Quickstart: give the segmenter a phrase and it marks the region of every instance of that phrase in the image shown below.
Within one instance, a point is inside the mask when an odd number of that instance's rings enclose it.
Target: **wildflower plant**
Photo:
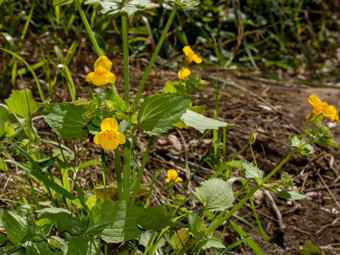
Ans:
[[[190,181],[179,171],[172,169],[154,174],[149,190],[141,183],[154,139],[174,128],[194,128],[201,132],[228,127],[226,122],[204,116],[205,106],[194,105],[189,94],[208,84],[186,67],[193,62],[200,64],[204,60],[187,44],[183,49],[185,57],[182,68],[178,72],[179,80],[166,82],[162,92],[150,95],[141,100],[143,89],[178,9],[197,6],[200,1],[186,0],[165,1],[172,9],[138,87],[135,98],[130,100],[128,17],[138,12],[159,6],[151,1],[97,0],[87,0],[84,4],[99,4],[102,13],[121,17],[121,29],[124,66],[124,96],[120,97],[115,86],[116,77],[112,70],[112,63],[99,46],[79,0],[66,2],[76,6],[92,45],[98,55],[93,71],[87,74],[85,79],[90,86],[96,86],[90,101],[83,98],[76,99],[74,91],[70,89],[70,102],[55,103],[45,97],[38,86],[42,102],[34,101],[30,90],[14,91],[1,107],[0,135],[13,148],[12,153],[24,157],[27,163],[23,163],[10,156],[5,159],[0,158],[0,168],[6,169],[8,164],[12,164],[26,172],[33,199],[33,205],[24,205],[14,210],[0,210],[0,226],[6,230],[6,235],[0,233],[0,245],[5,242],[5,251],[9,254],[108,254],[109,243],[124,243],[135,252],[140,244],[145,246],[144,254],[156,254],[165,240],[169,243],[176,254],[198,254],[216,249],[223,251],[228,249],[217,230],[220,226],[232,228],[242,237],[248,236],[244,230],[231,219],[244,204],[249,202],[257,223],[254,227],[264,239],[268,239],[257,216],[252,197],[255,192],[262,188],[273,190],[282,198],[293,200],[304,198],[303,193],[292,189],[293,181],[287,173],[282,174],[280,182],[267,183],[298,150],[305,155],[313,152],[313,144],[323,144],[337,146],[330,131],[323,123],[325,118],[339,122],[338,114],[334,106],[322,101],[315,95],[311,95],[308,100],[314,107],[308,116],[305,128],[301,134],[291,134],[289,143],[294,148],[268,175],[260,169],[254,156],[253,162],[236,159],[239,154],[222,162],[216,172],[194,189],[193,195],[186,198],[176,194],[176,187]],[[89,138],[95,149],[100,150],[100,159],[94,158],[82,163],[66,145],[77,140],[83,141]],[[92,191],[84,190],[79,177],[80,172],[95,165],[102,165],[102,185],[96,184]],[[163,206],[150,206],[154,182],[160,174],[165,184],[169,183],[170,190]],[[42,107],[42,116],[56,136],[56,141],[42,140],[34,128],[32,117]],[[142,131],[149,139],[140,165],[135,162],[136,130]],[[51,156],[33,151],[45,142],[58,147]],[[243,238],[257,254],[263,254],[261,249],[251,238]],[[186,209],[185,204],[188,199],[194,199],[199,205],[198,210]],[[256,131],[252,131],[249,143],[251,152],[257,137]],[[108,171],[115,173],[115,182],[107,183]],[[225,174],[229,169],[241,169],[241,176],[234,176],[232,170]],[[234,193],[232,185],[239,181],[242,188]],[[42,193],[49,199],[42,204],[37,197]],[[59,171],[60,175],[54,175],[51,169]],[[107,164],[109,156],[115,163]],[[147,196],[144,200],[138,198],[143,195]]]

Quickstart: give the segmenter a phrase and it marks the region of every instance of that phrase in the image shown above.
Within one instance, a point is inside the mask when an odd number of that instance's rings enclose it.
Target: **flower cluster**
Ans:
[[[101,56],[95,61],[94,66],[94,72],[90,72],[86,77],[86,81],[88,82],[92,82],[94,85],[99,86],[105,85],[109,83],[113,83],[117,80],[115,74],[110,71],[112,67],[112,62],[105,56]]]
[[[202,62],[202,58],[198,57],[198,55],[192,50],[190,46],[185,46],[183,49],[183,51],[186,57],[185,58],[183,66],[184,66],[178,73],[179,80],[180,79],[185,79],[190,76],[191,72],[188,68],[184,67],[188,65],[193,61],[198,64]]]
[[[167,172],[167,176],[169,177],[164,180],[168,183],[171,182],[173,183],[181,181],[183,181],[181,177],[178,177],[178,175],[177,171],[173,169],[169,169]]]
[[[332,105],[328,105],[328,103],[326,102],[321,101],[315,94],[313,94],[309,96],[308,101],[313,107],[311,114],[315,116],[320,115],[322,115],[324,119],[325,118],[329,117],[331,120],[331,121],[335,121],[339,122],[339,119],[338,114],[336,108]]]
[[[118,132],[118,125],[117,121],[113,118],[105,118],[101,123],[100,128],[101,126],[101,131],[96,134],[94,138],[94,143],[98,145],[100,144],[101,146],[104,150],[112,150],[116,149],[119,145],[119,144],[123,144],[127,141],[125,137],[122,133]]]

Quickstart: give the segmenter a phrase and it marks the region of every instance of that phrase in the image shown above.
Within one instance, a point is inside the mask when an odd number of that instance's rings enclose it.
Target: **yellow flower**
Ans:
[[[184,181],[181,179],[183,178],[178,177],[178,175],[177,171],[173,169],[169,169],[167,172],[168,179],[167,177],[165,180],[167,183],[172,182]]]
[[[94,66],[94,72],[90,72],[86,77],[86,81],[88,82],[92,82],[94,85],[98,86],[105,85],[109,83],[113,83],[116,81],[116,77],[114,73],[110,72],[112,66],[112,62],[105,56],[101,56],[95,61]]]
[[[119,145],[120,144],[124,144],[126,141],[125,137],[122,133],[118,132],[118,125],[117,121],[113,118],[105,118],[101,123],[100,128],[101,126],[101,132],[99,132],[95,135],[94,139],[94,143],[98,145],[100,144],[103,149],[106,150],[112,150],[116,149]]]
[[[178,73],[178,78],[181,79],[185,79],[190,76],[191,72],[188,68],[182,68]]]
[[[185,46],[183,49],[183,51],[186,56],[185,64],[184,65],[190,64],[193,61],[198,64],[202,62],[202,58],[198,57],[195,53],[191,48],[190,46]]]
[[[331,121],[335,121],[339,122],[339,119],[338,114],[336,108],[332,105],[328,105],[328,103],[326,102],[321,101],[315,94],[313,94],[309,96],[308,101],[313,107],[312,113],[313,115],[317,115],[322,114],[324,118],[330,117]]]

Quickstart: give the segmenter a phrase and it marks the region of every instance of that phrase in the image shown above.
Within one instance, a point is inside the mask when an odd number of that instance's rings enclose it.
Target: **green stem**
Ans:
[[[123,179],[124,185],[123,194],[124,200],[128,202],[129,201],[130,183],[130,170],[131,164],[130,160],[131,146],[130,142],[127,141],[123,148],[123,167],[124,181]]]
[[[294,149],[291,153],[286,156],[275,169],[270,172],[262,181],[255,186],[250,189],[246,196],[241,199],[226,215],[224,215],[225,211],[221,212],[215,219],[211,224],[208,229],[209,232],[213,232],[217,228],[225,221],[229,219],[233,214],[241,208],[256,191],[263,186],[263,184],[271,178],[291,157],[295,154],[298,149]]]
[[[27,178],[32,192],[32,194],[36,207],[37,210],[40,210],[39,200],[38,199],[35,191],[34,188],[32,181],[29,175],[26,173],[27,174]]]
[[[154,136],[151,136],[148,142],[146,150],[144,154],[141,166],[138,172],[137,179],[134,186],[134,190],[132,198],[132,202],[133,204],[135,200],[139,189],[142,178],[147,161],[153,141]]]
[[[120,152],[118,147],[115,151],[115,167],[116,177],[118,193],[118,199],[121,200],[122,200],[122,193],[123,195],[122,186],[121,171],[121,167]]]
[[[105,153],[103,149],[101,147],[101,152],[102,168],[103,178],[104,194],[104,200],[106,200],[107,199],[106,194],[106,171],[107,173],[106,168],[106,166]]]
[[[74,2],[79,13],[82,21],[84,25],[91,42],[96,51],[98,56],[103,56],[104,54],[100,48],[95,37],[87,19],[87,18],[80,4],[79,0],[74,0]]]
[[[126,106],[130,105],[129,104],[129,63],[128,36],[128,18],[126,14],[123,14],[121,18],[122,25],[122,29],[123,49],[124,69],[124,98]]]
[[[160,50],[162,46],[168,31],[172,23],[176,13],[176,7],[173,7],[172,12],[171,12],[165,27],[157,44],[150,61],[144,73],[134,100],[131,108],[132,112],[134,112],[139,102],[146,82],[153,65]]]

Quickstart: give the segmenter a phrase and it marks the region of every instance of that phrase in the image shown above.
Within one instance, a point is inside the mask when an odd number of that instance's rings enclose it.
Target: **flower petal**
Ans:
[[[318,95],[313,94],[309,96],[308,101],[308,102],[314,106],[321,104],[323,102],[316,96]]]
[[[107,83],[114,83],[116,81],[116,77],[114,73],[110,72],[109,72],[105,74],[105,77],[107,81]]]
[[[91,82],[93,79],[95,75],[95,72],[92,72],[88,73],[85,79],[87,82]]]
[[[194,54],[194,53],[190,46],[185,46],[183,49],[183,51],[186,56],[190,56],[190,55]]]
[[[175,179],[179,176],[178,175],[177,171],[173,169],[169,169],[167,172],[168,178],[172,181],[177,180]]]
[[[184,180],[180,177],[177,177],[175,180],[175,182],[183,181]]]
[[[181,79],[185,79],[190,76],[191,72],[188,68],[185,68],[181,69],[178,73],[178,78]]]
[[[95,70],[99,68],[103,68],[107,71],[110,72],[110,71],[112,67],[112,63],[106,56],[102,56],[100,57],[96,60],[94,64],[94,68]]]
[[[98,132],[95,136],[93,140],[95,144],[99,145],[100,143],[100,136],[102,132]]]
[[[117,132],[109,130],[104,130],[106,131],[103,131],[100,139],[100,143],[103,149],[106,150],[113,150],[117,148],[119,144],[117,134],[116,134]]]
[[[193,59],[194,62],[198,64],[200,64],[202,62],[202,58],[199,57],[195,54],[194,54],[192,59]]]
[[[118,129],[118,125],[117,121],[113,118],[105,118],[101,123],[101,125],[100,126],[102,131],[109,130],[117,131]]]

